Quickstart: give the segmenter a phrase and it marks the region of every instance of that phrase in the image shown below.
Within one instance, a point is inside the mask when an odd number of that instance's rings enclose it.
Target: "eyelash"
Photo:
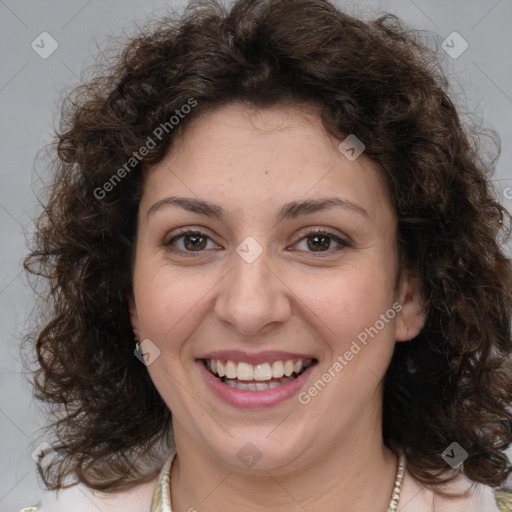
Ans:
[[[321,229],[317,229],[308,232],[301,236],[293,245],[295,245],[303,240],[316,235],[324,235],[338,243],[338,247],[324,251],[315,252],[313,251],[305,251],[311,253],[315,257],[325,257],[324,255],[330,256],[332,253],[350,246],[348,241],[329,231]],[[163,244],[167,250],[173,253],[189,257],[200,257],[205,251],[204,249],[200,251],[185,251],[172,248],[171,244],[175,241],[187,235],[198,235],[210,239],[210,237],[205,233],[199,230],[190,229],[186,229],[180,232],[179,232]]]

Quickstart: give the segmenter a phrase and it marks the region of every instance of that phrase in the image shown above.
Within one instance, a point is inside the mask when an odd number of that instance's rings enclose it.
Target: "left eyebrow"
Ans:
[[[368,212],[361,206],[349,200],[335,197],[313,200],[296,201],[285,204],[281,207],[276,217],[276,221],[279,222],[286,219],[294,219],[301,215],[306,215],[336,207],[341,207],[369,218]]]
[[[313,200],[293,201],[282,206],[278,211],[276,218],[276,222],[280,222],[287,219],[293,219],[303,215],[307,215],[335,207],[340,207],[369,218],[368,212],[361,206],[351,201],[337,197],[332,197]],[[219,205],[201,199],[171,196],[158,201],[148,209],[146,217],[166,206],[176,206],[196,214],[214,218],[223,219],[225,215],[225,210]]]

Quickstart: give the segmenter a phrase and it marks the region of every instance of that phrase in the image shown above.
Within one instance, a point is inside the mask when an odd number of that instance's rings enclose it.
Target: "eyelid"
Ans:
[[[292,246],[309,237],[317,235],[324,235],[338,243],[338,247],[324,251],[300,251],[313,255],[313,257],[326,257],[335,253],[342,248],[348,247],[352,247],[352,240],[346,235],[338,233],[334,228],[317,227],[313,226],[309,226],[301,229],[294,239]],[[209,253],[212,249],[208,250],[204,249],[200,251],[185,251],[178,249],[171,248],[171,242],[172,242],[186,235],[199,235],[204,237],[218,245],[207,232],[207,229],[202,227],[198,228],[190,226],[188,227],[180,228],[170,236],[165,237],[163,244],[164,247],[173,253],[183,255],[187,257],[199,257]]]
[[[190,234],[197,234],[202,235],[211,239],[213,238],[208,234],[207,228],[202,227],[186,226],[188,227],[178,228],[172,232],[172,236],[171,234],[166,235],[164,238],[163,244],[166,245],[170,243],[173,240],[183,235]]]
[[[347,244],[352,244],[352,240],[348,236],[334,228],[325,227],[317,226],[310,226],[300,229],[298,233],[295,238],[295,243],[301,240],[305,237],[309,235],[310,236],[316,234],[324,234],[329,236],[333,238],[337,237]]]
[[[327,258],[336,254],[345,248],[352,247],[352,241],[345,235],[339,234],[330,228],[323,228],[307,227],[305,232],[299,233],[292,245],[293,246],[309,237],[312,237],[316,235],[323,235],[335,241],[338,245],[337,247],[331,248],[326,251],[305,251],[293,249],[293,252],[301,252],[307,254],[307,257],[320,258]]]
[[[212,249],[208,250],[194,251],[186,251],[173,248],[171,244],[174,241],[187,235],[199,235],[204,237],[212,242],[216,245],[218,245],[208,233],[206,228],[201,227],[197,228],[188,226],[189,227],[179,228],[169,236],[165,237],[162,244],[165,249],[175,254],[182,255],[186,257],[199,257],[209,253]]]

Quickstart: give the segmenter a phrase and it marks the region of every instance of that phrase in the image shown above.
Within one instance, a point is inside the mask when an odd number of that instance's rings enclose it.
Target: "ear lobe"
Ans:
[[[395,340],[398,342],[411,340],[419,334],[424,326],[426,320],[425,301],[422,295],[420,280],[409,271],[402,270],[399,287],[399,301],[402,306],[401,310],[398,314],[395,329]]]
[[[136,341],[140,341],[139,321],[136,307],[135,302],[133,296],[128,296],[129,307],[130,319],[135,338]]]

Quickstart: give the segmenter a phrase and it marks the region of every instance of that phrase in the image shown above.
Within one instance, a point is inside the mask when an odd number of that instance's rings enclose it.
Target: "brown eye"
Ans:
[[[317,230],[305,234],[296,245],[298,245],[304,241],[306,241],[306,248],[302,248],[305,252],[320,253],[326,253],[331,254],[334,252],[349,246],[348,242],[332,232]],[[331,250],[330,250],[333,241],[338,245]]]
[[[187,256],[192,255],[189,253],[201,253],[207,249],[209,238],[206,234],[200,231],[188,230],[174,236],[166,241],[165,241],[163,245],[172,252]],[[218,247],[211,243],[215,246],[213,248]]]
[[[193,250],[197,249],[201,250],[205,248],[206,244],[207,237],[199,234],[192,234],[190,235],[184,235],[183,237],[184,241],[184,245],[187,250]]]
[[[329,249],[330,244],[330,240],[331,241],[329,237],[324,235],[313,235],[315,236],[310,237],[312,236],[307,237],[308,241],[308,247],[314,251],[318,249]]]

